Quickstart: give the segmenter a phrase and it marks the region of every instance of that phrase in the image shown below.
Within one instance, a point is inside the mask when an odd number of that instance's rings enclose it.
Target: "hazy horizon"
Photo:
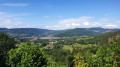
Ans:
[[[13,29],[23,29],[21,28],[26,29],[31,29],[29,28],[33,29],[31,28],[36,29],[45,29],[47,28],[38,28],[32,27],[28,27],[16,28],[12,28],[0,27],[0,28]],[[97,28],[110,29],[120,29],[120,28],[109,28],[97,27],[88,27],[91,28]],[[67,29],[57,29],[58,30],[64,30],[73,29],[77,29],[75,28],[69,28]],[[47,29],[48,30],[57,30],[55,29]],[[82,27],[84,28],[80,28],[83,29],[86,27]],[[87,29],[88,28],[86,28],[86,29]]]

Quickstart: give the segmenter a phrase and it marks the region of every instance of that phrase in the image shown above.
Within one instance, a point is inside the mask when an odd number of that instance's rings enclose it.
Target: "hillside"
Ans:
[[[17,47],[14,49],[9,50],[9,53],[8,51],[4,51],[10,56],[7,56],[3,54],[3,56],[8,57],[10,57],[10,59],[9,63],[14,61],[14,59],[18,61],[18,63],[20,59],[21,61],[25,60],[20,58],[24,57],[28,58],[28,56],[29,54],[29,58],[30,57],[32,57],[36,56],[35,60],[34,57],[32,60],[36,61],[36,58],[39,59],[38,55],[39,56],[41,57],[41,54],[38,53],[44,52],[42,56],[46,55],[45,56],[46,59],[47,57],[47,63],[49,63],[48,66],[50,66],[55,64],[60,66],[61,67],[68,67],[68,65],[66,65],[72,63],[71,65],[74,65],[75,62],[72,61],[77,58],[76,57],[76,56],[85,58],[86,64],[87,62],[89,66],[92,63],[90,62],[94,63],[94,61],[97,62],[97,61],[94,60],[98,60],[99,56],[101,61],[101,56],[106,57],[106,53],[108,56],[110,52],[111,53],[112,48],[110,48],[115,46],[113,45],[117,46],[116,45],[120,44],[120,42],[117,42],[117,40],[113,40],[113,43],[115,44],[108,45],[110,44],[106,45],[106,41],[107,43],[109,42],[108,39],[112,37],[117,35],[117,38],[120,37],[120,35],[118,37],[118,33],[119,35],[120,33],[120,31],[115,31],[117,32],[111,32],[100,35],[89,37],[73,37],[66,39],[47,40],[38,39],[33,41],[31,39],[30,43],[29,41],[20,41],[19,39],[14,41],[16,41],[16,43]],[[4,44],[5,46],[4,50],[5,49],[7,49],[6,47],[6,43],[8,43],[7,45],[11,44],[12,41],[8,40],[9,38],[7,37],[3,38],[2,39],[3,35],[1,35],[2,37],[1,41],[1,45]],[[78,31],[79,29],[75,29],[76,30],[79,32],[81,31],[86,31],[85,29],[80,29],[80,30],[80,31]],[[0,61],[4,61],[5,59],[9,60],[9,58],[6,58]],[[119,53],[120,51],[116,51],[117,49],[113,52],[118,52],[118,55]],[[41,49],[40,51],[42,52],[35,52],[40,50],[37,49]],[[87,61],[89,60],[87,59],[93,60],[91,61]],[[24,53],[28,54],[28,55],[23,55],[25,54]],[[31,49],[26,49],[29,47]],[[108,61],[104,61],[107,63],[108,63]],[[0,63],[1,64],[6,63],[4,62],[2,63]],[[119,46],[118,50],[120,48]],[[111,56],[114,57],[114,56],[115,55]],[[120,57],[119,56],[119,55],[116,56]],[[17,61],[13,62],[16,63],[16,62]],[[18,64],[17,62],[16,66]],[[27,62],[30,63],[32,62]],[[74,32],[76,32],[75,30]],[[119,39],[118,41],[120,41]],[[120,58],[118,58],[116,58],[118,59]],[[102,60],[104,60],[103,58]],[[33,61],[32,63],[34,63]],[[53,61],[54,63],[52,63]],[[102,63],[104,63],[103,61]],[[51,66],[53,67],[55,66]],[[71,66],[73,67],[75,66]],[[35,45],[32,45],[33,44]],[[92,58],[94,59],[91,59]]]
[[[93,44],[93,43],[97,45],[100,45],[109,44],[109,42],[112,42],[114,37],[116,36],[118,40],[119,38],[120,40],[120,30],[117,30],[119,31],[106,33],[99,35],[97,35],[93,37],[90,39],[85,40],[85,42],[87,42]],[[119,41],[119,43],[120,43],[120,42]]]
[[[66,37],[79,36],[89,36],[97,34],[97,33],[89,31],[84,29],[77,28],[75,29],[69,29],[62,32],[54,35],[54,36],[59,37]]]
[[[94,35],[101,34],[109,32],[114,32],[120,29],[106,29],[98,27],[94,27],[96,28],[78,28],[65,30],[61,32],[54,35],[54,36],[59,37],[66,37],[79,36],[90,36]]]
[[[101,34],[101,33],[114,32],[120,30],[118,29],[107,29],[99,27],[94,27],[92,28],[86,28],[86,30],[87,30]]]
[[[29,37],[36,36],[39,37],[37,36],[41,37],[45,37],[51,35],[51,36],[60,37],[66,37],[81,36],[90,36],[104,33],[109,32],[113,32],[119,30],[117,29],[106,29],[98,27],[94,28],[79,28],[64,30],[51,30],[45,29],[31,28],[18,28],[10,29],[4,28],[0,28],[0,32],[3,32],[13,37]]]
[[[5,33],[11,36],[16,37],[25,37],[38,36],[47,36],[45,35],[50,34],[54,32],[53,30],[42,29],[32,28],[18,28],[12,29],[0,28],[0,31]]]

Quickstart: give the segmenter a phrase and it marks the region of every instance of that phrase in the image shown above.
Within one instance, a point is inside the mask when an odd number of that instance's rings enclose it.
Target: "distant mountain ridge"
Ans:
[[[46,29],[32,28],[18,28],[10,29],[4,28],[0,28],[0,32],[3,32],[13,37],[27,37],[36,36],[43,37],[51,35],[51,36],[60,37],[66,37],[81,36],[90,36],[104,33],[109,32],[114,32],[120,29],[106,29],[98,27],[94,27],[96,28],[78,28],[72,29],[62,30],[58,31],[60,30],[50,30]]]
[[[97,33],[84,29],[78,28],[74,28],[76,29],[71,29],[65,30],[61,32],[54,35],[56,37],[66,37],[79,36],[90,36],[98,34]]]
[[[94,27],[92,28],[87,28],[87,30],[94,32],[96,32],[100,34],[103,33],[110,32],[114,32],[120,30],[118,29],[107,29],[99,27]]]
[[[0,31],[5,33],[11,36],[16,37],[25,37],[38,36],[44,36],[48,34],[50,34],[55,31],[51,30],[44,29],[32,28],[18,28],[10,29],[4,28],[0,28]]]
[[[61,32],[54,35],[54,36],[59,37],[67,37],[80,36],[89,36],[101,34],[109,32],[114,32],[120,30],[118,29],[106,29],[99,27],[95,27],[93,28],[78,28],[65,30]]]

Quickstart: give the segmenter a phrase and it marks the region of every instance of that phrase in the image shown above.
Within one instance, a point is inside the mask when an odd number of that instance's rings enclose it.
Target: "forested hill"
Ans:
[[[101,34],[109,32],[114,32],[120,30],[118,29],[106,29],[98,27],[93,27],[95,28],[78,28],[65,30],[61,32],[54,35],[54,36],[59,37],[66,37],[79,36],[90,36],[94,35]]]
[[[96,32],[92,32],[84,29],[77,28],[75,29],[69,29],[64,31],[60,33],[55,34],[54,36],[59,37],[66,37],[79,36],[87,36],[96,35],[97,33]]]
[[[96,32],[100,34],[102,33],[113,32],[120,30],[118,29],[107,29],[99,27],[95,27],[91,28],[87,28],[85,29],[93,32]]]
[[[117,30],[119,31],[106,33],[100,35],[94,36],[94,38],[86,40],[85,42],[93,43],[97,43],[95,44],[99,45],[109,44],[109,42],[112,42],[114,37],[116,36],[118,40],[119,38],[120,40],[120,30]],[[118,41],[120,41],[119,39]],[[120,42],[119,43],[120,45]]]
[[[60,37],[65,37],[80,36],[90,36],[104,33],[109,32],[113,32],[118,30],[120,29],[106,29],[98,27],[94,27],[96,28],[79,28],[64,30],[51,30],[45,29],[31,28],[18,28],[10,29],[4,28],[0,28],[0,32],[3,32],[13,37],[25,37],[40,36],[41,37],[42,36],[43,37],[51,35],[53,36]]]
[[[0,32],[3,32],[11,36],[16,37],[25,37],[38,36],[44,36],[48,34],[50,34],[54,32],[53,30],[42,29],[34,28],[16,28],[12,29],[0,28]]]

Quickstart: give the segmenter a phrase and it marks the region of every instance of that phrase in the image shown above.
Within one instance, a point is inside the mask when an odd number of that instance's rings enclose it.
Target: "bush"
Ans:
[[[12,49],[8,52],[8,56],[6,61],[7,63],[7,65],[14,67],[20,67],[18,66],[22,67],[20,66],[25,67],[39,67],[46,66],[47,62],[47,61],[44,54],[43,53],[40,48],[39,49],[37,45],[31,45],[23,44],[25,45],[21,45],[16,49]]]
[[[1,33],[0,34],[0,67],[6,66],[5,65],[5,60],[7,53],[11,48],[15,48],[14,41],[14,39],[9,36],[5,35],[7,34]]]

